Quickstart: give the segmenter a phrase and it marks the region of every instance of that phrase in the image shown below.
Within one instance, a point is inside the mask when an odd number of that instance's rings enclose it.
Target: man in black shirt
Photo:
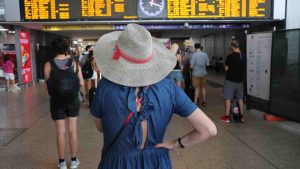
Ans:
[[[243,108],[244,102],[243,104],[244,92],[244,79],[246,63],[242,56],[241,57],[241,52],[239,48],[239,43],[233,40],[230,44],[230,48],[233,52],[231,54],[227,56],[224,67],[225,67],[226,75],[226,79],[224,85],[224,96],[226,100],[225,103],[225,110],[226,114],[220,119],[225,122],[230,122],[230,118],[229,117],[231,101],[238,100],[238,102],[241,114],[241,122],[244,122],[243,112]]]

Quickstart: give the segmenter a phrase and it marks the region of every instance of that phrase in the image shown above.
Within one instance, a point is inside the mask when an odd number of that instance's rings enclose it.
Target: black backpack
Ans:
[[[77,100],[79,92],[80,86],[79,79],[73,69],[72,62],[73,64],[73,59],[69,59],[67,63],[66,64],[64,69],[58,67],[54,61],[55,60],[50,60],[51,68],[50,76],[49,78],[46,83],[47,83],[48,92],[52,99],[53,99],[60,102],[67,103],[67,104],[73,102],[76,98]]]
[[[92,77],[94,72],[92,68],[91,61],[92,60],[87,60],[82,67],[82,73],[83,79],[88,79]]]

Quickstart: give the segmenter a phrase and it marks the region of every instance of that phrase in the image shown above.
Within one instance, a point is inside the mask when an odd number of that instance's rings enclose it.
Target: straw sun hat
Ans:
[[[171,72],[175,66],[176,62],[175,54],[165,47],[158,39],[151,37],[151,34],[142,26],[135,24],[128,24],[124,31],[117,31],[106,34],[100,37],[94,48],[97,64],[101,70],[101,74],[107,79],[113,82],[121,85],[134,87],[151,85],[160,81],[166,77]]]

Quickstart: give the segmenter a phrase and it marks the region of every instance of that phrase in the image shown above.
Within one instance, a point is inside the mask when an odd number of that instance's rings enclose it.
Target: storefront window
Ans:
[[[15,51],[15,45],[13,44],[3,44],[3,50],[6,51]]]

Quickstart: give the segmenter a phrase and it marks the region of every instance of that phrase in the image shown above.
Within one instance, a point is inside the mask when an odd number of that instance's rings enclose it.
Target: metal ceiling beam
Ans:
[[[285,20],[271,19],[261,19],[233,20],[223,20],[217,19],[219,20],[116,20],[112,21],[112,20],[92,21],[55,21],[35,22],[0,22],[0,24],[32,24],[53,25],[60,25],[58,24],[64,25],[83,24],[124,24],[133,23],[152,24],[160,24],[169,23],[167,24],[174,23],[187,23],[185,22],[192,23],[262,23],[277,22],[281,22]]]

